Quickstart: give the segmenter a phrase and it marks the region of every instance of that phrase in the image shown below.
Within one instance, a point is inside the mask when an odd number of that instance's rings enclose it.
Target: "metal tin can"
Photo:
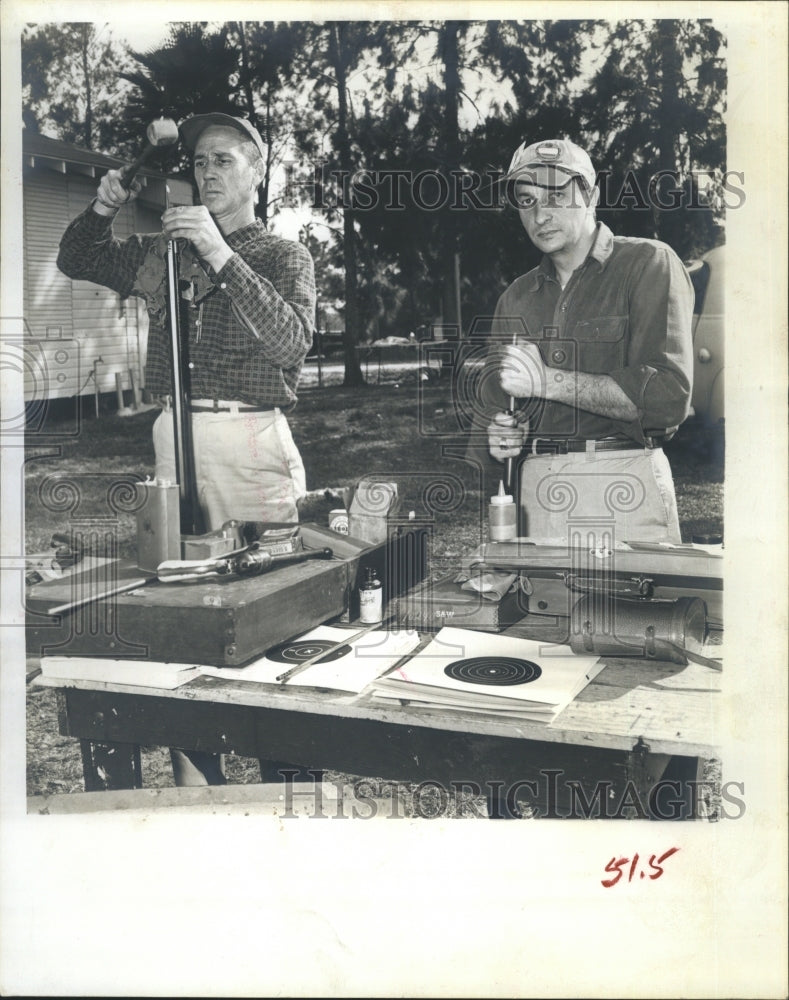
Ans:
[[[347,510],[343,509],[334,509],[329,512],[329,528],[334,531],[347,535],[349,532],[349,520]]]

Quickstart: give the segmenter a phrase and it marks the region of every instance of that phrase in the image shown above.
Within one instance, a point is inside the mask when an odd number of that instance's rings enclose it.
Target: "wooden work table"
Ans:
[[[300,766],[401,781],[436,782],[445,787],[479,788],[494,815],[515,786],[543,816],[575,816],[689,818],[697,814],[703,761],[717,756],[721,673],[703,666],[611,658],[593,681],[549,724],[377,701],[368,692],[357,695],[201,676],[173,690],[95,682],[38,679],[36,683],[59,689],[61,732],[81,740],[86,791],[141,787],[140,746],[172,746],[287,761]],[[681,799],[680,807],[668,803]]]

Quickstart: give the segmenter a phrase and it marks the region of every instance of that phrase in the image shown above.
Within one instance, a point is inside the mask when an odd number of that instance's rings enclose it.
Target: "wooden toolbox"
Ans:
[[[491,600],[474,591],[464,590],[455,579],[458,573],[451,573],[435,581],[428,581],[410,591],[400,603],[400,620],[406,627],[430,631],[445,626],[464,627],[486,631],[499,631],[519,621],[528,611],[527,598],[518,590],[511,590],[499,600]]]
[[[428,561],[428,532],[423,526],[390,525],[388,541],[374,544],[348,535],[340,535],[322,526],[309,523],[301,526],[302,540],[307,548],[331,547],[337,557],[345,560],[348,568],[346,595],[346,609],[343,614],[345,621],[359,618],[359,587],[365,581],[367,567],[374,568],[382,584],[384,606],[395,598],[405,594],[426,576]]]
[[[389,600],[425,577],[425,552],[416,532],[398,529],[387,542],[373,546],[318,526],[302,525],[302,537],[306,548],[332,547],[335,559],[309,561],[250,577],[210,577],[193,581],[168,583],[153,581],[134,590],[81,605],[66,613],[50,615],[47,610],[74,600],[91,591],[98,593],[142,576],[131,561],[86,560],[81,572],[31,587],[26,598],[28,654],[35,655],[85,655],[134,658],[232,667],[242,665],[272,647],[331,619],[358,616],[358,586],[368,565],[374,565],[380,574]]]

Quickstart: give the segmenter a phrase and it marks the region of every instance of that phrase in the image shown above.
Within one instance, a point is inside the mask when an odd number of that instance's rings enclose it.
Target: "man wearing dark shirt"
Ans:
[[[540,265],[514,281],[503,293],[496,307],[489,361],[498,366],[501,391],[494,403],[500,408],[488,428],[490,454],[499,462],[512,459],[519,464],[520,535],[569,542],[575,533],[600,541],[681,541],[674,488],[668,461],[659,444],[687,417],[692,390],[692,285],[680,260],[668,246],[655,240],[617,237],[594,217],[598,198],[594,168],[586,152],[567,140],[551,140],[518,147],[507,174],[508,193],[531,240],[544,255]],[[521,409],[513,417],[505,397],[515,398]],[[489,413],[495,396],[485,401]]]
[[[111,226],[117,211],[140,191],[138,182],[126,189],[122,171],[112,169],[101,179],[94,202],[65,230],[57,264],[67,276],[103,284],[122,295],[144,297],[150,319],[145,387],[164,407],[153,428],[157,478],[175,482],[176,474],[168,336],[166,326],[166,252],[168,240],[186,241],[180,253],[179,268],[188,332],[188,369],[182,373],[187,384],[198,501],[208,530],[219,528],[229,518],[257,522],[298,521],[297,501],[305,491],[304,468],[283,412],[295,404],[300,371],[312,342],[315,307],[313,260],[304,246],[269,234],[253,212],[258,188],[263,176],[265,147],[257,130],[247,120],[215,113],[188,118],[180,127],[181,138],[194,156],[194,172],[201,205],[167,208],[162,217],[162,233],[117,240]],[[224,783],[222,755],[171,750],[176,784]],[[276,772],[276,763],[260,762],[265,772]]]

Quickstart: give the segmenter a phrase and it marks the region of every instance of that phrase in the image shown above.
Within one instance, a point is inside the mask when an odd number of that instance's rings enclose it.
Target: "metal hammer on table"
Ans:
[[[292,554],[272,555],[255,542],[243,551],[223,558],[199,560],[170,560],[160,563],[157,570],[157,578],[163,582],[173,582],[193,580],[214,576],[227,576],[231,575],[250,576],[259,575],[285,565],[291,565],[314,559],[329,559],[333,557],[333,551],[329,548],[306,550]]]

